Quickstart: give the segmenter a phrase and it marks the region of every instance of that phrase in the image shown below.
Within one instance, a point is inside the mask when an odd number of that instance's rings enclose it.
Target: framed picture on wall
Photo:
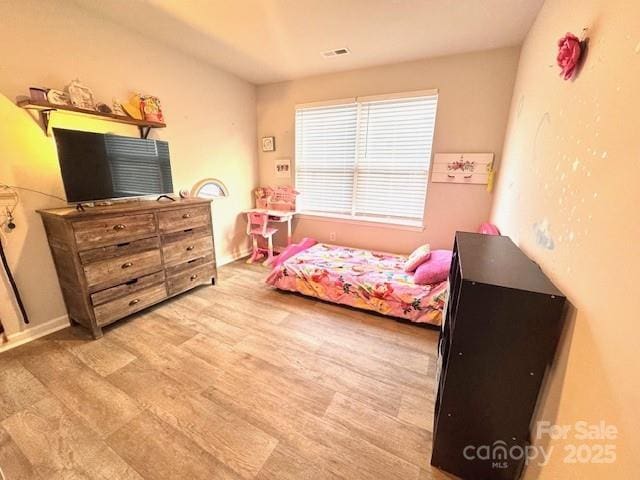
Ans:
[[[291,174],[291,163],[290,159],[279,159],[275,161],[275,176],[279,178],[290,178]]]
[[[264,152],[268,152],[275,151],[275,138],[274,136],[270,136],[268,137],[263,137],[262,140],[262,151]]]

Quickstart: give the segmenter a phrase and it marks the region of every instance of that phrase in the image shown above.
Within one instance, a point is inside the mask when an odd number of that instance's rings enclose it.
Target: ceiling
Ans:
[[[429,57],[518,45],[523,41],[544,0],[179,0],[74,0],[82,7],[165,44],[169,45],[256,84],[269,83],[325,73],[400,62]],[[342,57],[324,58],[320,52],[348,46],[352,53]]]

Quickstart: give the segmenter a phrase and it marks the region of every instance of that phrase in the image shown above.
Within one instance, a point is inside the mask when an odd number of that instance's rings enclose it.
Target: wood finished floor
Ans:
[[[201,288],[106,329],[103,339],[92,342],[83,328],[72,327],[0,355],[0,464],[7,479],[242,479],[433,479],[450,478],[429,467],[437,332],[298,296],[274,291],[263,283],[267,270],[237,262],[221,268],[219,286]]]

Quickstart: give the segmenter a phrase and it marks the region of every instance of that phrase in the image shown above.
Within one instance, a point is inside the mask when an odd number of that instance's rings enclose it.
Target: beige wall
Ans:
[[[543,444],[556,447],[550,465],[542,470],[530,468],[527,478],[640,479],[640,375],[638,371],[638,336],[640,303],[637,274],[640,270],[638,206],[640,194],[637,182],[640,177],[638,114],[640,110],[640,2],[618,0],[547,0],[523,47],[506,138],[504,154],[492,217],[502,230],[516,240],[566,294],[573,305],[568,330],[541,409],[541,418],[570,426],[581,420],[593,423],[604,421],[620,430],[618,441],[596,440],[587,444],[617,444],[617,461],[613,464],[564,464],[565,443],[583,444],[570,435],[567,442],[544,440]],[[567,30],[580,35],[583,27],[589,27],[589,53],[582,71],[575,81],[562,81],[555,66],[556,42]]]
[[[252,189],[257,185],[255,115],[255,87],[234,76],[208,66],[80,10],[70,1],[49,2],[17,0],[0,2],[0,182],[26,187],[64,196],[53,139],[46,136],[27,112],[14,105],[15,96],[27,93],[30,84],[61,88],[76,77],[92,88],[97,99],[110,103],[113,96],[124,100],[133,90],[156,94],[162,101],[168,128],[151,132],[151,137],[169,141],[175,189],[190,187],[201,178],[212,176],[222,179],[229,188],[231,196],[214,204],[216,252],[223,261],[247,251],[248,245],[238,212],[252,205]],[[60,206],[61,202],[34,193],[20,192],[22,201],[16,213],[17,228],[13,233],[2,232],[10,260],[34,326],[66,314],[40,219],[34,209]],[[107,122],[59,116],[55,122],[60,127],[137,135],[137,128]],[[0,280],[0,315],[10,335],[20,330],[13,307],[6,294],[6,285]]]
[[[280,158],[294,158],[294,113],[296,104],[333,99],[436,88],[440,91],[433,152],[494,152],[500,158],[519,53],[518,47],[497,50],[438,58],[318,76],[288,82],[259,86],[257,91],[258,137],[275,136],[277,151],[267,153],[259,151],[260,184],[264,185],[284,183],[274,175],[274,160]],[[423,243],[430,242],[433,248],[451,248],[455,230],[476,230],[481,222],[488,220],[492,199],[485,186],[430,183],[428,190],[425,215],[425,231],[364,225],[352,222],[300,218],[295,221],[294,240],[308,235],[327,242],[331,231],[336,233],[335,243],[378,250],[407,253]]]

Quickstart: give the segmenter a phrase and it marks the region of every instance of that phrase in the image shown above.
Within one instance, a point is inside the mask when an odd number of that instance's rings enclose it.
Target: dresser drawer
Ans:
[[[171,277],[168,280],[169,295],[173,295],[187,290],[195,286],[209,282],[214,275],[214,263],[208,263],[184,271],[181,273]]]
[[[187,239],[195,239],[207,236],[211,236],[211,229],[207,226],[202,226],[195,228],[191,228],[171,233],[166,233],[162,235],[162,242],[163,246],[167,246],[174,243]]]
[[[165,274],[163,270],[152,274],[143,276],[126,282],[126,283],[91,294],[91,301],[94,306],[102,304],[134,293],[154,285],[160,284],[165,282]]]
[[[162,270],[162,262],[159,248],[147,251],[130,255],[126,255],[108,260],[88,264],[83,267],[87,284],[91,293],[115,285],[152,273]]]
[[[172,277],[182,273],[186,271],[212,262],[215,266],[215,259],[212,251],[210,254],[182,263],[172,266],[166,266],[166,273],[167,277]]]
[[[159,248],[160,244],[159,237],[155,235],[154,237],[117,244],[79,252],[80,259],[83,264],[114,258],[154,249]]]
[[[211,236],[207,234],[207,236],[194,239],[188,238],[168,245],[163,247],[163,253],[165,265],[168,266],[174,265],[205,256],[212,253],[213,249],[213,242]]]
[[[107,245],[112,245],[130,241],[151,236],[156,233],[156,226],[153,214],[140,214],[138,215],[116,216],[103,218],[92,220],[81,220],[73,222],[73,228],[77,246],[79,250],[85,250]]]
[[[118,319],[136,312],[156,303],[166,298],[167,294],[165,283],[147,288],[110,302],[101,305],[94,308],[94,313],[98,327],[104,325]]]
[[[210,208],[207,206],[196,206],[192,207],[165,211],[158,213],[158,220],[159,228],[162,233],[175,232],[209,225],[210,221]]]

